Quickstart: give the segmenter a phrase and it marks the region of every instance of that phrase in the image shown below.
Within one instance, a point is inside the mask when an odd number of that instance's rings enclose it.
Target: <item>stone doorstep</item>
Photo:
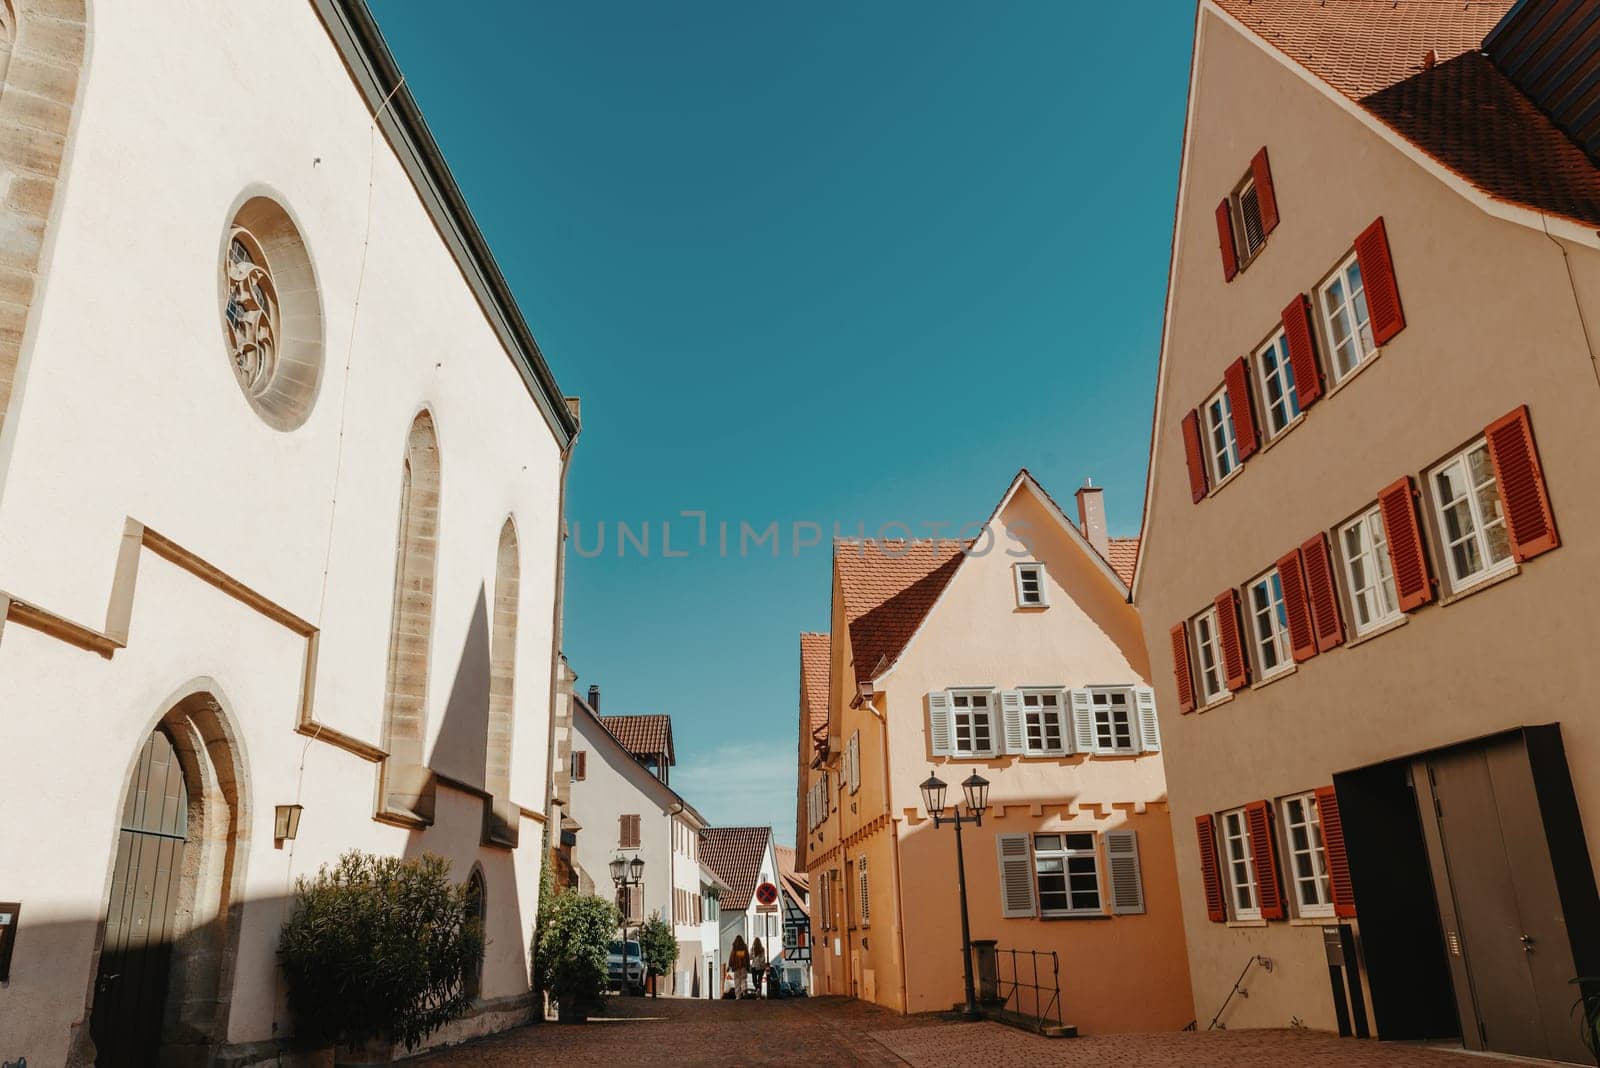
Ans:
[[[1001,1005],[986,1003],[981,1006],[980,1011],[984,1019],[1051,1039],[1079,1037],[1076,1025],[1041,1024],[1037,1017],[1007,1010]],[[951,1012],[957,1015],[964,1014],[965,1003],[952,1006]]]

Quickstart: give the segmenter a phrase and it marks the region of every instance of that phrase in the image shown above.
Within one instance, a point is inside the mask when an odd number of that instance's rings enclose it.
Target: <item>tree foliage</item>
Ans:
[[[672,927],[661,916],[659,910],[653,912],[640,928],[638,936],[642,958],[652,974],[659,975],[669,974],[679,955],[680,948]]]
[[[616,906],[601,897],[568,891],[555,896],[547,910],[543,909],[536,954],[538,981],[558,1002],[585,1011],[598,1002],[608,986],[608,952],[620,920]]]
[[[374,1037],[415,1049],[427,1035],[464,1014],[470,1006],[464,980],[481,966],[484,941],[480,923],[469,907],[466,885],[451,883],[449,862],[430,853],[410,861],[352,850],[331,867],[324,865],[314,878],[298,880],[294,911],[281,933],[278,954],[288,985],[288,1001],[299,1038],[313,1042],[342,1043],[355,1047]]]

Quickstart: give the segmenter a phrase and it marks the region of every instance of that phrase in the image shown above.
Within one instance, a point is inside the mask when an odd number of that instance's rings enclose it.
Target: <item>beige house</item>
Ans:
[[[530,1010],[528,938],[537,906],[547,796],[563,483],[577,427],[364,4],[356,0],[284,0],[268,4],[87,3],[82,0],[8,0],[0,8],[0,759],[0,1059],[49,1068],[67,1063],[276,1063],[292,1030],[274,954],[296,881],[352,847],[392,855],[442,854],[475,889],[489,941],[470,1018],[433,1037],[441,1042],[523,1021]]]
[[[1127,587],[1139,541],[1109,538],[1100,488],[1079,490],[1077,520],[1069,519],[1028,471],[1021,471],[973,542],[838,541],[834,549],[831,633],[801,635],[799,865],[809,876],[813,993],[856,996],[904,1012],[946,1011],[965,1000],[955,832],[930,820],[919,786],[934,771],[948,786],[948,806],[960,803],[963,781],[977,773],[991,784],[981,824],[962,827],[971,937],[999,950],[995,995],[1012,1011],[1039,1014],[1085,1033],[1179,1029],[1192,1017],[1159,726],[1143,636]],[[1037,962],[1043,997],[1016,982],[1032,985]]]
[[[1198,1020],[1236,1028],[1305,1025],[1363,1037],[1458,1039],[1465,1047],[1581,1061],[1569,979],[1600,974],[1600,906],[1592,870],[1600,857],[1600,672],[1589,635],[1600,563],[1600,379],[1594,347],[1600,316],[1600,178],[1583,86],[1600,63],[1583,27],[1595,5],[1503,0],[1470,4],[1201,0],[1198,11],[1141,554],[1133,590],[1153,659]],[[1242,971],[1249,998],[1228,999]]]

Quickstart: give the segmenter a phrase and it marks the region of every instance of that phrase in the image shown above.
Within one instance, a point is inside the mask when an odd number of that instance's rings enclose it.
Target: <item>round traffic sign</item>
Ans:
[[[778,889],[772,882],[763,882],[756,888],[755,895],[758,903],[764,906],[771,906],[777,903],[779,895]]]

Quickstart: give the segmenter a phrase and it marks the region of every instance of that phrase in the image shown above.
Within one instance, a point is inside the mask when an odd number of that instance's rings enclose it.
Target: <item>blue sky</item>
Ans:
[[[715,823],[774,823],[780,841],[793,841],[799,632],[828,626],[831,535],[904,523],[920,536],[984,519],[1021,465],[1064,501],[1087,475],[1105,487],[1113,535],[1138,532],[1194,10],[1178,0],[1149,4],[909,2],[748,4],[687,0],[584,4],[478,0],[449,19],[421,0],[371,0],[380,23],[565,392],[583,397],[584,429],[571,469],[568,507],[581,541],[569,555],[565,649],[583,688],[598,682],[606,713],[670,712],[680,761],[672,782]],[[758,536],[777,522],[776,538],[739,549],[741,523]],[[619,549],[619,522],[635,536]]]

